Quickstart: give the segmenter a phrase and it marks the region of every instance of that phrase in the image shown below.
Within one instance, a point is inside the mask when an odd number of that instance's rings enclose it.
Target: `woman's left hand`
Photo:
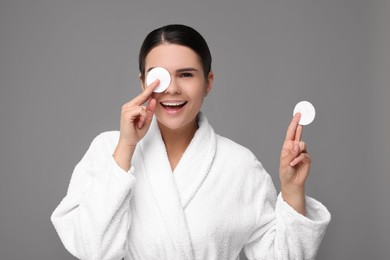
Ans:
[[[282,149],[280,159],[279,178],[280,176],[282,195],[284,200],[297,211],[305,216],[305,196],[304,185],[309,173],[311,162],[310,156],[307,152],[305,143],[301,140],[302,132],[302,125],[298,124],[301,116],[298,112],[293,118],[288,128],[285,140]]]

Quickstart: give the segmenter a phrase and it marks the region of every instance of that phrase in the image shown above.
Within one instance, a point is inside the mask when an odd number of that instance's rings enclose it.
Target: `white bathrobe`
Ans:
[[[171,170],[166,151],[156,120],[154,119],[147,134],[139,143],[133,156],[131,169],[127,172],[120,168],[112,156],[119,138],[119,131],[104,132],[96,137],[82,159],[75,167],[66,196],[52,214],[51,219],[66,249],[75,256],[81,259],[134,259],[138,260],[165,259],[173,260],[198,259],[239,259],[239,253],[244,248],[247,259],[314,259],[330,218],[328,210],[319,202],[306,196],[306,216],[299,214],[278,196],[270,177],[256,158],[249,150],[228,139],[215,134],[204,115],[200,113],[198,117],[199,128],[174,171]]]

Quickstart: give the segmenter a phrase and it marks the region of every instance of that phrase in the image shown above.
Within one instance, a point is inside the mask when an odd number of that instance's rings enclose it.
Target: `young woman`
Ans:
[[[64,245],[74,256],[83,259],[237,259],[242,248],[249,259],[314,259],[330,217],[328,210],[319,202],[305,195],[304,187],[311,163],[305,144],[301,139],[302,126],[298,125],[300,114],[294,116],[288,128],[280,158],[280,169],[281,193],[277,196],[272,180],[261,164],[249,150],[215,133],[201,110],[202,103],[212,88],[214,76],[211,70],[211,56],[206,42],[197,31],[185,25],[168,25],[152,31],[146,38],[141,48],[139,57],[140,79],[143,91],[140,95],[122,106],[120,131],[105,132],[97,136],[82,159],[75,167],[66,196],[52,214],[51,219]],[[158,86],[158,80],[146,87],[145,75],[154,67],[162,67],[168,70],[172,79],[167,91],[157,94],[152,91]]]

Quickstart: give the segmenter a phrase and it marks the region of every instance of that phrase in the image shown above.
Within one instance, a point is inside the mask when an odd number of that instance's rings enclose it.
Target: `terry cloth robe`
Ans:
[[[299,214],[285,202],[276,192],[270,176],[264,169],[262,165],[250,151],[228,139],[215,134],[204,115],[201,112],[198,116],[198,129],[174,171],[172,172],[165,147],[155,118],[147,134],[137,145],[132,161],[132,165],[128,173],[119,167],[112,155],[118,142],[119,131],[111,131],[102,133],[95,138],[84,156],[74,169],[66,196],[52,214],[51,219],[66,249],[75,256],[81,259],[134,259],[138,260],[165,259],[173,260],[198,259],[239,259],[239,253],[243,248],[248,259],[314,259],[330,217],[328,210],[319,202],[306,196],[306,216]]]

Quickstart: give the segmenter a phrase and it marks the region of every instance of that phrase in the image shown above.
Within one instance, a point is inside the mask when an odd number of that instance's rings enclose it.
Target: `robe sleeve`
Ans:
[[[327,226],[331,219],[331,215],[325,206],[313,198],[306,196],[306,216],[300,214],[284,201],[280,192],[277,196],[271,177],[265,171],[259,162],[257,168],[259,176],[260,182],[256,196],[258,208],[257,225],[244,246],[244,252],[249,260],[271,259],[286,260],[315,259],[319,246],[324,235]]]
[[[131,221],[130,208],[130,201],[135,182],[134,169],[133,167],[127,172],[120,168],[114,159],[105,139],[106,139],[108,131],[97,136],[92,142],[89,148],[79,163],[75,166],[68,189],[67,194],[54,211],[51,216],[51,220],[62,242],[67,250],[79,259],[119,259],[125,255],[125,245]]]

